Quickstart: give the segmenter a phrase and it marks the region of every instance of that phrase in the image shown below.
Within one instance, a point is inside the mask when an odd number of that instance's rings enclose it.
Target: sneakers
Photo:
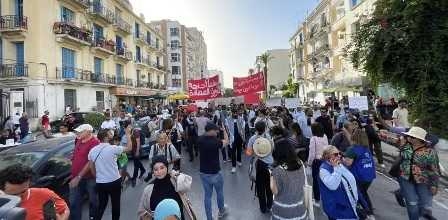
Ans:
[[[314,207],[320,208],[320,201],[313,200],[313,206],[316,206]]]
[[[236,167],[232,167],[231,172],[231,173],[235,173],[236,171]]]
[[[373,215],[368,215],[366,219],[369,220],[375,220],[375,216]]]
[[[242,164],[243,163],[239,162],[237,163],[240,168],[242,165]]]
[[[228,213],[228,209],[227,205],[224,205],[224,208],[218,212],[218,219],[225,217]]]

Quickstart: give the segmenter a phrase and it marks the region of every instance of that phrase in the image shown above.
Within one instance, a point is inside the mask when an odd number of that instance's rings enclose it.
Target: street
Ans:
[[[230,173],[231,163],[226,163],[221,166],[224,177],[224,184],[225,202],[229,207],[229,215],[224,219],[231,220],[236,220],[255,219],[259,220],[266,219],[271,219],[269,214],[262,215],[258,207],[258,200],[254,196],[254,192],[250,190],[250,183],[247,175],[248,159],[243,156],[245,160],[242,167],[237,170],[237,174]],[[403,220],[407,219],[406,209],[399,206],[390,192],[398,188],[398,184],[389,178],[379,174],[369,190],[375,210],[375,216],[377,220]],[[197,159],[192,163],[188,162],[188,159],[184,159],[181,168],[183,172],[193,176],[193,185],[189,197],[200,220],[205,219],[205,214],[203,206],[203,191],[199,176],[199,162]],[[147,183],[139,182],[135,188],[128,187],[122,194],[121,211],[121,219],[137,219],[137,210],[141,195]],[[433,204],[433,208],[434,216],[438,219],[444,219],[442,216],[448,212],[447,204],[440,204],[439,194],[435,199],[436,200]],[[322,220],[327,219],[324,214],[315,208],[316,220]],[[111,219],[110,204],[105,213],[102,219]],[[215,217],[217,214],[216,200],[214,196],[212,203]],[[83,219],[88,219],[88,209],[85,205],[83,213]],[[132,162],[128,165],[128,171],[133,171]],[[148,165],[148,160],[143,161],[146,168]],[[183,152],[183,156],[186,156],[186,152]]]

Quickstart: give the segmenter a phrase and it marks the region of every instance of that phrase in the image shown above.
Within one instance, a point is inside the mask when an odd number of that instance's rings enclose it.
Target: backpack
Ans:
[[[167,145],[165,149],[165,159],[170,162],[172,162],[172,154],[170,145]],[[151,150],[153,153],[153,157],[157,155],[160,155],[158,154],[158,150],[159,149],[155,148],[157,144],[153,144],[155,145],[152,145]],[[169,153],[169,157],[170,159],[169,161],[167,156]]]

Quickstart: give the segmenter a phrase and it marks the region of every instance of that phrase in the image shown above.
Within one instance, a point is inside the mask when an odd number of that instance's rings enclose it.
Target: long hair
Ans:
[[[352,140],[353,144],[358,145],[365,146],[363,147],[368,147],[369,145],[369,140],[366,132],[362,129],[356,129],[353,134],[352,136]]]
[[[294,148],[291,144],[287,139],[282,139],[275,143],[275,149],[273,153],[275,164],[277,166],[281,165],[282,166],[286,166],[287,170],[291,171],[300,169],[301,165],[300,165],[296,154],[294,150]]]

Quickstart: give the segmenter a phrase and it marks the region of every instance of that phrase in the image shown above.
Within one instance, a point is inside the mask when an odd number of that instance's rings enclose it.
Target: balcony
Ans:
[[[116,79],[116,84],[119,85],[125,85],[125,78],[122,76],[117,76]]]
[[[113,24],[115,31],[121,33],[119,34],[128,35],[132,32],[132,26],[121,18],[122,17],[116,16],[114,20],[114,24]]]
[[[116,61],[127,62],[131,61],[133,58],[132,52],[127,50],[127,48],[120,46],[122,47],[117,46],[115,52],[115,59]]]
[[[65,3],[73,8],[73,9],[78,10],[84,10],[90,7],[90,1],[88,0],[58,0]]]
[[[165,67],[161,65],[156,63],[152,63],[150,67],[155,70],[160,72],[165,73],[166,69],[165,71]]]
[[[90,46],[91,44],[92,39],[92,35],[91,31],[85,28],[81,28],[69,23],[63,22],[56,22],[53,27],[53,31],[56,35],[56,41],[60,42],[61,43],[66,43],[70,44],[74,46]]]
[[[136,86],[142,88],[150,88],[148,86],[148,82],[137,81],[137,82]]]
[[[115,18],[114,12],[106,7],[100,3],[93,3],[90,8],[89,11],[90,16],[101,25],[106,26],[110,24],[114,24]]]
[[[128,86],[133,87],[135,86],[135,83],[133,79],[127,78],[126,77],[126,82],[124,83]]]
[[[141,45],[142,46],[148,45],[147,44],[145,37],[142,33],[139,33],[138,35],[134,33],[134,39],[136,43]]]
[[[98,55],[108,57],[115,54],[115,42],[112,40],[106,40],[106,39],[102,37],[98,37],[100,38],[95,39],[92,44],[92,52],[98,54]]]
[[[91,79],[92,72],[91,71],[73,67],[65,66],[64,66],[60,68],[58,66],[56,69],[56,78],[61,80],[72,81],[90,81]]]
[[[5,16],[0,16],[0,31],[5,38],[15,38],[19,37],[23,38],[27,35],[26,34],[28,27],[28,19],[26,16],[12,15],[3,15]]]
[[[3,79],[8,78],[12,78],[16,79],[17,78],[28,77],[28,65],[26,64],[19,63],[15,63],[13,64],[2,64],[0,67],[0,78]]]
[[[147,57],[140,56],[136,56],[134,60],[135,64],[139,67],[142,68],[146,68],[150,66],[150,59]]]

